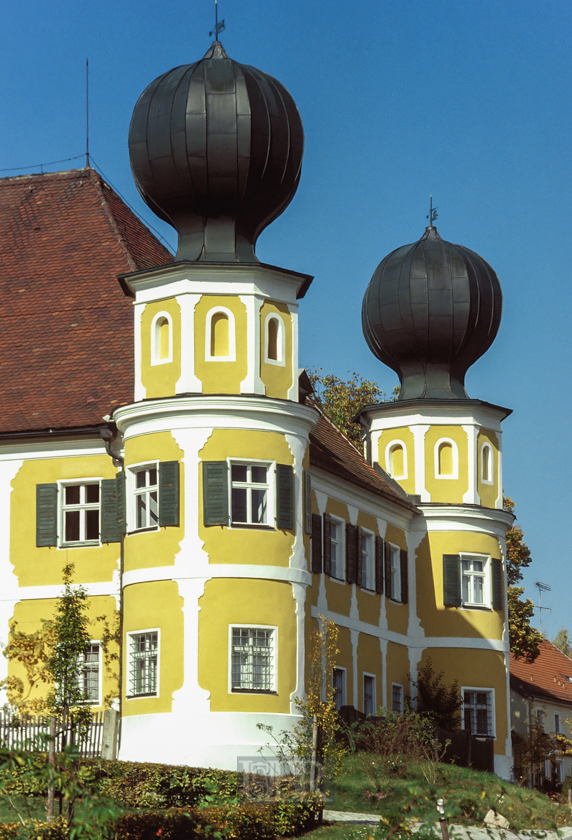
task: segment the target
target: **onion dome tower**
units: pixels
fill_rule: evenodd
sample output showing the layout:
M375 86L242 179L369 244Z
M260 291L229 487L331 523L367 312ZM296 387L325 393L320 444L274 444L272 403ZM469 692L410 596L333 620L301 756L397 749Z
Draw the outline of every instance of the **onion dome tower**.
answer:
M179 235L179 246L175 261L189 260L258 262L253 250L259 233L284 210L294 196L299 182L303 150L303 130L300 116L291 95L276 79L261 71L230 59L219 41L215 41L201 61L172 69L150 84L138 100L132 118L129 136L129 147L134 180L144 200L158 216L175 227Z
M374 355L397 373L401 383L399 400L418 399L468 399L464 384L466 371L492 344L499 328L502 308L502 295L499 281L493 269L477 254L462 246L452 244L441 239L435 227L430 225L421 239L416 243L399 248L386 256L375 271L363 300L362 321L365 338Z

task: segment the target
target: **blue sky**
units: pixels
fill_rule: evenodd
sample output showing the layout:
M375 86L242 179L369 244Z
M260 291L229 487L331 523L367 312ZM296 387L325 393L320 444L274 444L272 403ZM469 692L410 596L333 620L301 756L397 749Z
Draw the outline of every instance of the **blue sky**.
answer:
M437 224L441 237L477 251L496 269L504 291L504 313L499 336L488 353L468 372L468 395L514 409L504 424L504 491L513 498L535 562L526 576L527 594L536 601L536 579L553 586L542 602L553 609L542 616L550 638L564 625L572 628L570 607L572 560L567 524L571 514L571 330L570 234L572 225L570 148L572 68L572 4L567 0L434 0L383 0L377 2L326 0L219 0L219 15L227 24L221 39L230 56L276 76L293 94L305 125L306 147L300 189L286 212L260 238L257 249L260 260L314 275L314 284L301 305L301 364L344 376L356 370L391 393L398 378L371 355L361 333L361 300L375 267L388 252L423 235L431 191L439 214ZM90 60L90 148L96 165L136 210L174 245L174 234L153 216L136 192L129 169L127 134L134 103L148 83L171 67L197 60L208 50L214 19L214 0L89 2L22 0L4 7L0 57L0 171L0 177L39 170L25 167L82 154L85 150L85 58ZM44 168L53 170L84 165L81 159Z

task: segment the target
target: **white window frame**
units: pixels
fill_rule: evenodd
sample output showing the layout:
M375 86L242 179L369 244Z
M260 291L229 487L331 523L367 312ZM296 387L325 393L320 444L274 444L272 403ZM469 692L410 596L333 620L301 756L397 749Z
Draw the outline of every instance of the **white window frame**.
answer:
M278 661L277 653L278 649L278 627L272 625L246 624L234 623L229 625L228 650L228 694L251 694L258 695L277 694L277 683ZM235 629L240 630L244 629L249 630L262 630L271 632L272 645L270 645L272 660L272 665L270 687L262 689L252 688L235 688L233 685L233 675L232 671L233 661L233 632Z
M331 676L332 686L334 689L334 694L333 698L335 707L338 711L343 706L347 705L347 670L345 667L337 665L333 667ZM336 689L334 678L336 671L342 674L341 702L338 705Z
M491 713L490 716L490 731L487 736L481 734L473 733L477 737L489 737L496 738L496 717L495 694L494 688L487 687L461 686L461 711L462 729L465 730L465 691L484 693L488 693L491 699L490 706Z
M265 363L285 367L285 326L282 317L276 313L272 312L265 317L264 334L264 359ZM268 354L269 348L269 327L272 320L276 321L278 325L277 330L277 359L271 359Z
M470 552L460 552L461 599L461 606L465 608L472 608L491 609L492 605L491 556ZM463 568L463 561L476 561L483 562L484 569L482 573L471 571L466 576L478 576L483 578L483 602L481 603L464 599L464 582L466 574Z
M363 672L362 688L363 694L363 700L362 705L364 714L376 715L377 711L377 692L376 675L368 672ZM366 712L366 691L365 687L366 683L366 678L372 680L372 686L373 712Z
M127 666L126 670L128 690L127 699L135 699L140 698L142 699L160 696L160 663L161 633L160 628L147 628L139 630L126 632L128 642L126 654L127 656ZM147 634L157 633L157 647L156 654L157 658L156 673L156 690L153 692L138 694L132 694L132 684L131 667L134 660L132 648L133 638Z
M102 702L102 646L100 640L91 640L88 647L97 647L98 651L98 663L97 672L98 674L97 699L86 698L83 702L84 705L89 706L100 706ZM80 656L80 660L78 664L78 680L80 689L83 693L84 683L84 679L83 679L86 668L85 656Z
M375 592L375 534L368 530L362 528L362 554L361 558L362 570L362 589L367 592ZM364 547L369 544L369 549L364 559ZM364 571L367 567L366 578L367 585L364 585Z
M94 477L92 478L86 478L67 480L58 480L57 485L58 521L58 547L63 548L69 548L89 546L101 546L102 510L102 482L100 477ZM99 512L99 521L98 536L97 540L80 539L76 541L65 541L65 511L80 510L80 538L82 530L85 529L85 518L81 516L81 511L92 510L97 508ZM66 487L75 486L81 487L89 484L97 484L99 487L99 501L96 503L81 502L76 505L65 505L65 491ZM82 518L83 520L83 529L82 528Z
M494 483L494 454L492 446L489 442L484 442L481 447L480 470L480 477L481 483L492 486ZM490 479L484 479L485 471L485 465L488 461Z
M391 710L399 714L403 714L404 710L404 685L392 682L391 687ZM398 689L399 698L398 709L394 708L394 699L395 701L394 692L395 689Z
M333 540L331 532L330 536L331 579L345 584L346 580L346 563L345 540L345 521L335 516L330 515L330 524L339 527L339 539ZM335 545L336 549L336 563L334 564L332 547Z
M173 362L173 322L172 317L167 311L161 311L154 316L151 323L151 366L161 365ZM167 319L169 332L168 354L166 358L161 358L159 354L160 352L160 329L157 322L162 318Z
M401 549L397 546L388 542L391 552L391 561L390 566L391 570L390 583L390 592L387 594L391 601L398 603L402 603L402 591L401 568Z
M205 360L216 362L234 362L236 359L236 341L235 318L231 310L223 306L216 306L208 311L206 317L205 342ZM212 325L212 320L215 315L220 313L225 314L228 319L229 353L227 356L212 356L211 351Z
M436 442L434 449L434 470L436 478L446 480L457 480L459 472L459 456L457 443L453 440L444 436ZM451 475L445 475L440 473L439 468L439 450L441 445L446 443L452 445L453 470Z
M276 463L272 461L244 458L227 458L228 470L228 495L229 527L236 529L246 528L249 529L275 529L276 523L275 498L276 472ZM256 466L266 467L267 471L267 480L266 485L267 489L266 522L262 523L256 523L248 522L244 523L234 522L232 512L232 492L233 488L232 469L232 465L249 467ZM245 482L245 489L251 488L257 484L262 487L262 483L252 482ZM251 497L248 493L247 499Z
M559 713L555 713L554 716L554 733L557 734L562 734L562 721L561 717Z
M407 449L404 442L399 439L394 439L387 444L385 451L385 456L386 470L389 475L396 480L403 480L408 478L408 472ZM403 451L403 475L398 475L394 474L393 467L393 459L392 452L399 445Z
M154 461L131 465L127 469L127 517L128 533L139 533L159 530L159 486L160 482L159 469L159 462ZM145 490L147 495L152 492L151 488L156 486L157 498L157 524L137 527L137 499ZM145 470L157 469L157 485L148 485L144 488L137 488L137 474Z

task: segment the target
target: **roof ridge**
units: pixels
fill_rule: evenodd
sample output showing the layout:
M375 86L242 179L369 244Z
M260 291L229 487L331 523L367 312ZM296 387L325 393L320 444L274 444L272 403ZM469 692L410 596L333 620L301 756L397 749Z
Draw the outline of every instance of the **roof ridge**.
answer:
M99 196L101 205L113 232L116 237L132 272L137 269L137 265L131 254L127 244L123 236L120 231L119 226L103 192L102 183L105 183L100 175L91 166L88 171L88 175L92 181ZM112 190L118 199L124 204L122 200L112 188L111 186L106 184L107 188Z

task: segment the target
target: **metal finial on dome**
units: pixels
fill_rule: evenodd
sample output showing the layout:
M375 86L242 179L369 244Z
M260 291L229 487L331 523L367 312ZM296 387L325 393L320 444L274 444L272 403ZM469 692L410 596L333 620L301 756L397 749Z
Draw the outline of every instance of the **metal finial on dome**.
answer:
M214 34L215 41L218 41L218 37L221 31L225 31L225 20L218 21L218 0L215 0L215 26L213 30L208 33L211 38Z
M464 381L467 370L490 347L498 331L502 310L502 294L500 284L494 270L477 254L467 248L444 241L431 223L419 241L393 251L378 266L365 293L362 310L362 322L365 338L374 355L398 373L401 383L399 400L418 399L467 399Z
M438 218L437 209L439 208L433 208L432 201L432 192L430 195L430 213L426 217L429 221L429 228L433 228L433 222Z

